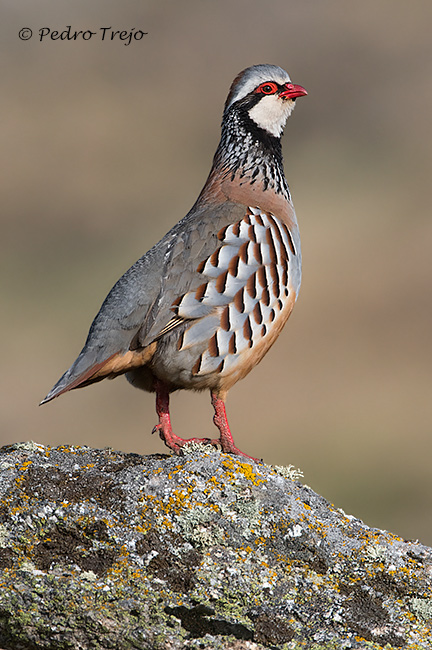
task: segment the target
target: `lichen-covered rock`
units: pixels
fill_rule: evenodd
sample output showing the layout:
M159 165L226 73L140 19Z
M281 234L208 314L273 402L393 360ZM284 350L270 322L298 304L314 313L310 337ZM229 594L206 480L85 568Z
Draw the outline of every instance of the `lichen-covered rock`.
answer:
M307 487L291 479L296 475L290 470L252 463L205 447L192 448L183 457L146 456L71 446L52 448L28 442L0 449L0 647L6 649L67 649L93 648L178 650L182 648L253 650L264 648L300 649L401 648L415 650L432 648L432 550L414 542L406 542L390 533L368 528L362 522L343 513Z

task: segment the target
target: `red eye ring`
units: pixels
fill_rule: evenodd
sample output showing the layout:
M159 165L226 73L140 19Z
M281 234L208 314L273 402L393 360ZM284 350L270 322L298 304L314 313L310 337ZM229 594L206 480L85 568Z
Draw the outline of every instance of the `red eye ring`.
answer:
M256 88L255 93L263 94L268 95L274 94L277 92L278 88L277 84L273 82L266 82L261 84Z

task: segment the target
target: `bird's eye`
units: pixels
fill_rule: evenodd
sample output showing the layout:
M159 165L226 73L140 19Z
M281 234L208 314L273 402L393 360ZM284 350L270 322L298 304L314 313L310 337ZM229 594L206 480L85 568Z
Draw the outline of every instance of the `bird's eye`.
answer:
M257 87L255 91L255 93L265 94L268 95L273 94L277 92L278 88L276 84L272 82L267 82L269 83L264 83Z

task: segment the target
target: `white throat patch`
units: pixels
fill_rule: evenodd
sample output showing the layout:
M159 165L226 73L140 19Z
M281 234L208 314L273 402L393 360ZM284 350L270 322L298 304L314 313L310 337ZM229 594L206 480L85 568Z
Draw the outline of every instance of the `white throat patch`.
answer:
M258 103L249 111L250 118L261 128L267 131L275 137L280 137L287 120L295 106L295 101L288 99L284 100L276 95L263 96Z

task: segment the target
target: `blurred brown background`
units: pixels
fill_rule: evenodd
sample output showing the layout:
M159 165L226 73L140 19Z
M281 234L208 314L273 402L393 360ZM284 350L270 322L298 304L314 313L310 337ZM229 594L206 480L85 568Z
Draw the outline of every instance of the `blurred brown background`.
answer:
M2 299L1 376L1 444L30 439L47 444L87 444L143 453L165 452L162 442L150 433L156 421L153 396L133 390L122 378L69 394L40 409L37 404L81 350L90 322L114 281L190 209L207 175L218 140L222 108L231 81L238 71L253 63L275 63L287 69L294 82L304 85L310 94L299 102L284 136L285 167L299 219L303 244L304 279L299 301L286 329L262 364L230 393L228 413L238 446L272 464L293 464L304 471L305 482L337 505L371 524L432 545L431 249L432 245L431 194L432 2L416 0L322 0L274 0L268 4L257 0L110 1L3 0L1 9L2 103L0 126L2 159L1 261ZM213 434L209 396L183 393L172 397L173 422L180 436ZM72 30L141 29L149 35L127 46L119 41L38 41L39 27L63 30L69 24ZM33 28L33 38L25 43L17 37L21 27Z

